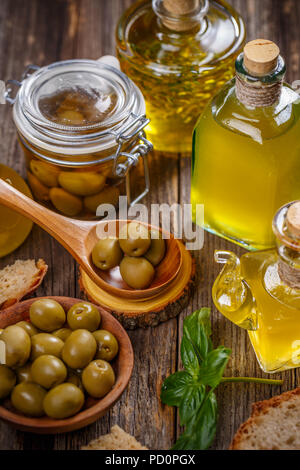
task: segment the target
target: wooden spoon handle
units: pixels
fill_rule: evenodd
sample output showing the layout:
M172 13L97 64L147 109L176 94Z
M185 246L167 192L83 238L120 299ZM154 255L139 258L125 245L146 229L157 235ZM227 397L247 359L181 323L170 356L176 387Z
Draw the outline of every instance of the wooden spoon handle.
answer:
M73 254L72 246L74 246L72 243L75 239L78 245L78 240L83 239L87 231L84 222L71 219L58 214L46 208L28 197L0 178L0 203L5 206L27 217L40 226L51 235L55 238L66 248Z

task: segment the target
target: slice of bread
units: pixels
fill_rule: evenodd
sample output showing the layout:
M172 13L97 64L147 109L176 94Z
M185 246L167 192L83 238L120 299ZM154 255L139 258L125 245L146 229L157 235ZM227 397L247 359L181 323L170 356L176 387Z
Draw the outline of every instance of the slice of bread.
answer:
M300 450L300 386L294 390L286 392L280 395L264 401L258 402L253 404L251 417L241 426L234 437L230 447L231 450Z
M6 308L16 303L26 296L30 294L38 288L46 274L48 267L43 259L41 259L36 262L35 260L17 260L13 265L7 266L4 269L0 270L0 310Z
M80 450L148 450L147 447L142 446L134 437L128 434L122 429L119 426L115 425L111 429L111 433L101 436L97 439L90 442L87 446L83 446Z

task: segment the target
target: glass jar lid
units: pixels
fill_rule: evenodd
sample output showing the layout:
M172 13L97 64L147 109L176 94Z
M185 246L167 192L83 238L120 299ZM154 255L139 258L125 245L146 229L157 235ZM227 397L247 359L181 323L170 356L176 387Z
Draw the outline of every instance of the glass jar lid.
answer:
M131 134L136 130L140 130L141 126L140 118L145 120L145 103L141 92L128 77L117 69L107 64L92 60L69 60L55 63L48 66L37 69L23 80L14 103L13 115L16 126L20 133L26 140L40 149L64 155L80 155L92 152L99 152L117 147L119 138L125 130Z

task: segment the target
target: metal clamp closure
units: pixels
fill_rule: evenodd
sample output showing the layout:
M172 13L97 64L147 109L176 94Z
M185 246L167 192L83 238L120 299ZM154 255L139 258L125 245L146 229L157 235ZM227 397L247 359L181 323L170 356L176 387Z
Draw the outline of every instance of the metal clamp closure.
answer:
M7 80L6 83L4 94L4 100L10 104L12 105L15 103L17 94L19 89L22 85L23 81L27 78L33 73L41 67L31 64L25 68L25 69L22 75L21 80L22 81L14 80Z

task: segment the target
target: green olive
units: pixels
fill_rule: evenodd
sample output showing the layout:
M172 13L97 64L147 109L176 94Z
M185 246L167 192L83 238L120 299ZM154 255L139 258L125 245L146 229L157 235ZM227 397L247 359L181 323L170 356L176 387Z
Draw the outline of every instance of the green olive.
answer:
M97 350L96 354L95 359L101 359L109 361L113 360L118 353L119 346L118 342L113 334L108 331L104 330L96 330L93 334L97 342Z
M4 329L1 328L0 331L0 336L1 336L4 330Z
M30 165L30 167L31 171L36 178L44 185L48 187L54 187L58 185L58 180L59 170L48 163L37 160L31 160Z
M94 195L100 192L104 187L106 178L102 174L98 173L88 172L61 172L59 176L59 183L64 189L72 194L80 196L89 196Z
M119 240L115 238L104 238L106 239L101 239L97 242L92 251L92 258L94 265L102 270L108 270L115 267L119 265L123 257L123 253L120 247Z
M30 355L31 345L30 337L22 327L14 325L6 327L1 336L1 340L5 342L6 356L6 365L9 367L20 367L24 365L27 361Z
M65 342L68 337L69 337L72 332L73 331L69 328L60 328L52 333L55 337L59 338L63 341Z
M22 367L17 369L16 371L17 375L18 383L25 382L33 382L33 381L31 373L31 363L27 363Z
M15 387L12 392L11 397L11 401L14 407L19 411L26 415L34 417L39 417L44 415L43 401L46 395L46 391L39 385L34 383L28 382L22 382Z
M151 244L149 250L145 253L144 257L149 261L150 261L153 266L157 266L162 260L165 254L166 247L165 242L166 241L162 238L162 234L159 231L151 229L150 232L151 240Z
M115 375L113 370L110 364L103 360L98 359L92 362L83 370L82 377L83 386L90 396L97 398L101 398L111 391L112 388L115 383Z
M88 196L84 198L84 204L87 210L94 214L96 214L97 209L99 205L106 204L112 204L113 206L117 206L119 198L120 192L119 188L114 186L106 186L101 192L97 194L92 196Z
M139 257L148 251L151 243L150 234L148 228L141 224L135 222L131 222L120 229L119 236L119 240L121 248L125 254L129 255L127 256Z
M149 261L142 257L138 258L127 256L125 256L122 261L120 265L120 272L123 279L129 286L135 289L144 289L150 286L155 274L154 268Z
M48 201L49 199L49 188L45 185L34 175L30 172L28 170L27 175L27 177L29 185L35 198L40 201Z
M97 347L96 341L92 334L88 331L83 329L79 329L72 332L72 333L66 341L63 348L62 352L62 356L63 360L70 368L75 369L82 368L86 366L90 362L91 362L95 355Z
M68 310L67 315L67 321L69 325L72 330L84 329L93 332L98 328L101 321L101 316L99 311L97 307L90 303L86 302L82 302L75 304Z
M55 208L60 212L68 216L72 217L77 215L81 212L83 207L81 199L77 196L71 194L61 188L55 188L50 189L50 199Z
M24 329L25 332L31 337L39 333L39 331L31 322L27 321L21 321L15 324L18 326L19 326Z
M10 393L14 387L16 382L16 376L14 372L8 367L5 365L0 365L0 399L6 398Z
M46 333L40 333L32 337L31 341L32 345L31 350L31 360L34 361L38 357L47 354L53 355L60 358L64 344L64 342L59 338L53 335Z
M58 419L62 419L67 418L74 415L79 412L82 407L84 403L84 394L78 387L73 384L69 383L63 383L51 389L47 394L44 400L44 409L47 415L52 418Z
M30 315L30 319L33 324L38 328L43 331L50 332L62 327L66 320L65 312L62 306L54 300L45 298L36 301L32 303L29 311Z
M64 364L60 359L55 356L49 355L43 355L35 359L31 367L31 371L32 377L34 382L40 385L46 389L49 389L56 386L65 381L67 374L67 370Z
M67 110L69 109L62 110L58 109L58 114L59 122L62 124L71 126L74 125L84 125L84 116L79 111L73 110Z

